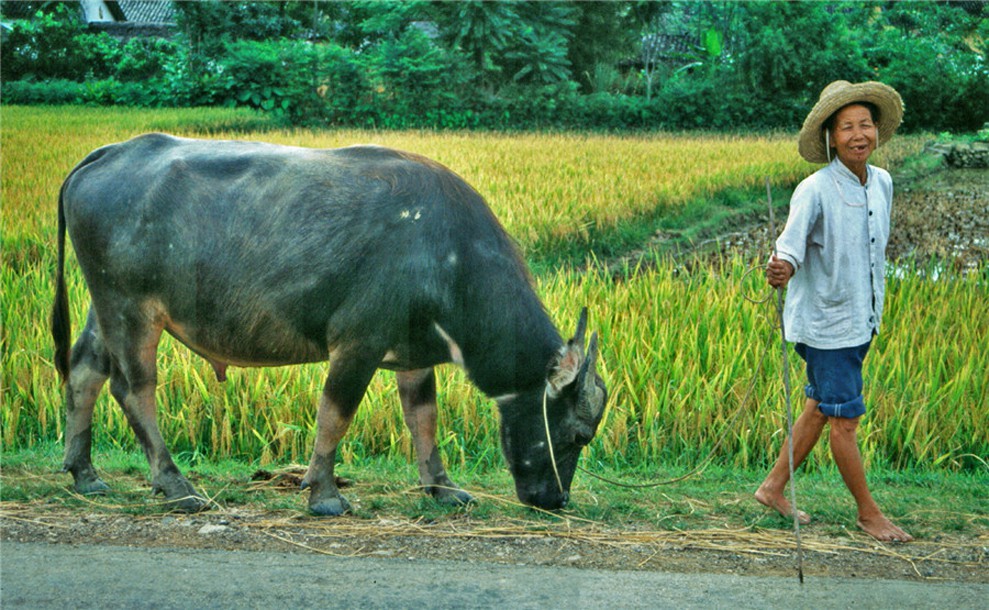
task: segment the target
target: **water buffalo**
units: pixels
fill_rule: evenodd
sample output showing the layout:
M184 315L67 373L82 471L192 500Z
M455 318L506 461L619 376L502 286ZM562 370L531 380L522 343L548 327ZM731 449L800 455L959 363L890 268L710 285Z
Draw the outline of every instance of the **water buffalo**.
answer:
M108 377L111 394L121 406L149 461L153 486L175 509L197 511L206 503L174 465L155 420L156 350L163 330L211 363L222 381L227 365L256 367L331 361L318 409L316 445L303 484L310 489L309 510L318 515L338 515L350 509L334 480L335 453L377 368L395 370L405 420L413 438L422 488L443 503L466 503L472 498L449 479L436 447L435 364L453 361L465 369L476 386L495 400L500 410L502 447L522 502L552 510L565 505L579 453L596 432L606 401L606 388L596 371L597 335L584 344L586 312L582 312L574 338L564 343L532 288L531 278L514 245L478 193L450 170L421 156L375 146L320 150L250 142L192 140L161 134L148 134L95 150L73 169L61 188L58 209L58 271L52 321L56 367L66 386L65 470L71 472L79 493L102 493L108 488L91 465L91 430L94 401ZM92 299L85 327L71 350L68 302L64 278L66 230L70 236Z

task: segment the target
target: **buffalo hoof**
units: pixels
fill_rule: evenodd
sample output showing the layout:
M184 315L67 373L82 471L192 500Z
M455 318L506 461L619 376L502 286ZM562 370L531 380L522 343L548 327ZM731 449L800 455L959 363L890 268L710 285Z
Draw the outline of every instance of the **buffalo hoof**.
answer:
M104 495L110 491L110 487L100 479L92 465L88 462L82 465L74 465L67 462L63 465L62 472L68 472L72 474L74 483L74 491L82 495Z
M152 486L153 493L161 493L165 495L165 506L174 511L191 513L209 509L209 502L197 493L191 484L181 475L173 474L165 474L156 479Z
M105 495L110 491L110 487L99 478L92 478L92 479L76 481L74 486L74 490L81 495Z
M209 502L204 498L196 494L192 494L179 497L166 499L165 504L170 510L186 513L192 513L204 511L209 509Z
M443 489L435 492L433 495L435 499L439 504L447 506L464 506L476 503L475 498L465 491L461 489Z
M351 506L347 500L341 496L336 496L318 500L310 499L309 509L312 514L319 516L337 516L342 515L351 511Z

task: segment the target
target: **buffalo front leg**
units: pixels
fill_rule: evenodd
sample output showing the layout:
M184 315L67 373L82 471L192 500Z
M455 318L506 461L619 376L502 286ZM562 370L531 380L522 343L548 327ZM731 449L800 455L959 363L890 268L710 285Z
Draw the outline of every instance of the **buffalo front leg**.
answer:
M62 470L73 474L75 492L86 495L105 493L110 489L98 476L91 462L92 422L95 402L103 385L109 376L110 360L99 333L94 314L91 309L85 328L73 347L68 381L65 393L65 455Z
M473 501L472 496L457 486L447 475L436 444L437 418L437 402L434 370L431 368L412 371L395 373L406 424L411 433L416 453L420 480L423 490L431 495L440 503L451 505L464 505Z
M338 356L333 362L320 399L317 416L317 436L314 451L306 474L302 482L302 489L310 488L309 509L313 514L323 516L336 516L351 511L351 505L339 491L334 474L337 447L348 429L359 404L374 373L380 358L360 360L352 357Z

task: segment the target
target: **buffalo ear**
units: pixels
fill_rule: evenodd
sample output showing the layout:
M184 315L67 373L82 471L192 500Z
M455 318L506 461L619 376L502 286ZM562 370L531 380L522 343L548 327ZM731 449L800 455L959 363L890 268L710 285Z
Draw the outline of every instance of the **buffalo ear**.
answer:
M584 336L586 332L587 320L587 308L583 307L580 313L575 334L561 349L559 353L550 364L547 379L547 387L549 395L555 398L568 386L576 381L581 371L584 358Z
M586 333L587 321L587 308L585 305L581 310L574 335L560 351L558 355L550 365L547 380L549 395L556 398L563 389L576 381L584 368L582 365L584 361L584 337Z
M547 390L550 396L554 398L558 397L565 388L576 381L581 370L581 364L583 357L580 349L571 341L562 348L551 364L547 378Z

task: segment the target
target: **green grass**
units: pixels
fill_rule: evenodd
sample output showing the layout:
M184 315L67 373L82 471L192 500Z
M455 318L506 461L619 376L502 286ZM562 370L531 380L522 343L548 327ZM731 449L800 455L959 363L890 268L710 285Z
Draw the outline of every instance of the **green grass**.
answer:
M363 520L445 521L466 511L478 519L524 523L530 528L573 520L588 520L614 529L643 530L765 529L787 531L792 523L756 503L752 496L764 473L758 471L714 466L680 483L646 489L620 488L578 472L572 490L572 505L558 514L536 511L518 504L508 470L501 469L481 474L455 466L450 469L451 477L480 501L467 508L444 507L417 490L414 465L378 456L338 468L338 474L354 483L342 490L355 505L354 519ZM160 497L152 497L143 456L133 451L107 450L98 452L94 459L112 491L106 496L84 498L71 492L71 476L59 472L60 446L49 444L32 449L5 453L0 501L8 503L44 503L49 506L143 515L168 512ZM868 475L875 497L889 517L921 540L949 534L975 538L989 532L989 487L980 473L922 473L875 468ZM286 464L259 465L257 461L221 460L191 460L179 456L178 463L195 485L222 509L247 508L306 516L306 493L295 488L294 482L257 480L259 469L275 475L286 470ZM842 536L855 529L856 507L833 467L810 473L797 472L799 506L814 515L814 522L804 530L822 536ZM667 480L684 474L686 470L666 467L643 467L634 472L595 464L594 473L628 482Z

